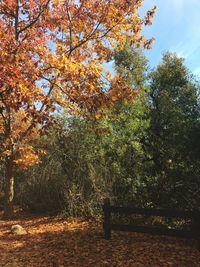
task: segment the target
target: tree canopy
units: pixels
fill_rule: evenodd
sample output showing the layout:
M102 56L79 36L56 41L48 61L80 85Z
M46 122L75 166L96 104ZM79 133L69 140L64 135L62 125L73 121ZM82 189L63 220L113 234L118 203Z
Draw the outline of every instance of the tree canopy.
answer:
M153 40L147 40L141 35L142 27L151 23L155 8L148 12L145 18L141 18L138 13L138 9L143 4L141 0L129 1L125 0L81 1L33 0L29 1L21 0L6 0L0 2L0 61L1 65L0 72L0 128L4 141L3 154L5 158L6 179L7 211L12 213L13 190L11 190L13 182L13 174L16 168L26 168L38 161L41 150L35 151L32 144L37 136L41 134L42 130L48 126L51 121L51 116L58 106L68 112L92 111L102 105L108 105L112 98L113 89L105 94L105 79L103 75L102 63L109 59L114 49L121 49L128 37L133 45L142 45L148 48ZM106 80L109 84L111 80L107 74Z

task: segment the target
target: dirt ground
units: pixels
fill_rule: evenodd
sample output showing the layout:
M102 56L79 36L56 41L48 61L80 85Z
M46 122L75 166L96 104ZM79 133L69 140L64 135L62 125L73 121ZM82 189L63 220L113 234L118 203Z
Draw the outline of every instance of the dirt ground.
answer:
M21 215L17 220L7 221L0 220L0 267L63 267L102 267L106 266L113 267L123 266L126 267L130 266L137 267L200 267L200 253L197 249L197 245L195 241L176 238L160 237L142 234L118 232L114 232L110 241L104 240L103 237L102 226L100 222L90 220L72 219L62 219L55 217L51 217L37 216L37 217ZM12 225L20 223L28 232L28 234L20 236L13 235L10 231Z

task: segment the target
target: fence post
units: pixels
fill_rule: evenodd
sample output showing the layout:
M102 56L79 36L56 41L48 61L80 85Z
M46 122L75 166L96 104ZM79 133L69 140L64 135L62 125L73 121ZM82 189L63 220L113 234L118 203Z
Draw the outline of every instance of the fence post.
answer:
M110 213L111 215L110 208L110 199L108 198L107 197L104 201L103 209L104 215L103 230L104 228L104 237L107 241L108 240L111 238L111 234L110 219Z
M197 211L196 218L196 223L197 229L196 227L197 232L197 236L198 248L199 252L200 250L200 211Z
M197 242L198 248L199 251L200 249L200 212L198 210L194 210L194 216L193 220L194 218L193 225L193 230L195 234Z

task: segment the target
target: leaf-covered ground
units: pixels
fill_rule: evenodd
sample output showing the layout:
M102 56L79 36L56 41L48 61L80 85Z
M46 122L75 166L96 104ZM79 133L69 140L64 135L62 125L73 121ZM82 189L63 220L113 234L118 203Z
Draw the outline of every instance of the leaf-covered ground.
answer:
M103 236L101 223L93 221L87 221L79 219L61 219L53 217L32 217L21 217L21 219L10 221L0 221L0 267L46 267L51 266L82 267L102 267L106 266L113 267L122 266L126 267L130 266L137 267L200 267L200 253L197 249L195 241L179 239L177 238L161 237L132 233L124 233L116 232L112 234L112 239L109 241L104 240ZM10 227L15 224L20 224L28 231L28 235L17 236L10 233Z

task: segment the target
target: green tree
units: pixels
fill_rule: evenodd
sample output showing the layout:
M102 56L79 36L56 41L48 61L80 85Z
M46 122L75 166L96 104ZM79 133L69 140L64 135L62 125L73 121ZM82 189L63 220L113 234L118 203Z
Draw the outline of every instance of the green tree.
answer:
M110 179L109 196L121 203L131 203L137 198L139 203L139 197L142 203L143 202L138 193L141 186L143 176L145 172L144 163L146 160L146 156L142 142L146 134L146 130L149 124L148 113L147 94L148 88L146 84L148 71L148 62L141 49L132 48L127 41L125 47L121 50L116 52L114 56L115 68L116 72L121 76L125 83L129 85L135 93L135 99L127 101L126 100L118 101L116 103L106 116L97 121L97 129L103 129L100 140L103 153L103 157L106 161Z
M194 78L184 64L184 60L171 53L164 54L162 63L151 73L150 90L150 106L151 110L150 114L151 120L148 141L146 145L154 163L152 173L155 185L156 185L152 191L152 197L157 205L172 205L190 208L198 206L200 185L199 177L200 171L200 137L199 133L200 111L198 95L199 91L199 87Z
M128 42L127 42L123 49L115 53L114 58L115 66L115 70L119 73L120 73L124 80L134 88L142 87L146 84L148 71L149 67L148 66L148 61L147 59L144 55L143 50L131 47Z

